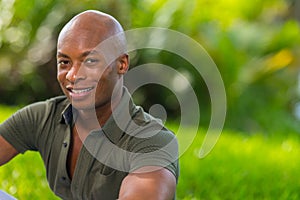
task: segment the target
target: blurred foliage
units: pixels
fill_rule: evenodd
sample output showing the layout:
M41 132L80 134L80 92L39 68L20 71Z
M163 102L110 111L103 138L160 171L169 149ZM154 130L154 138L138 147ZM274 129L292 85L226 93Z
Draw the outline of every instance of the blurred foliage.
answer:
M299 99L299 88L298 84L300 43L299 14L299 1L293 0L276 0L254 1L222 0L215 1L201 0L81 0L1 0L0 5L0 85L1 103L22 105L47 98L61 93L56 80L56 62L55 58L56 40L59 31L66 22L77 13L87 9L97 9L108 13L116 17L127 30L135 28L152 26L170 28L181 32L198 41L207 51L211 56L220 70L226 89L228 104L226 127L252 132L278 133L293 132L300 132L299 124L294 115L294 108ZM210 116L210 97L204 81L200 77L186 61L164 51L153 50L137 51L131 62L132 67L145 63L158 62L188 73L192 84L201 102L202 125L205 126ZM152 105L158 103L165 105L169 115L173 119L179 117L176 101L170 102L171 96L169 91L161 87L145 87L139 89L136 96L144 97L136 103L142 103L147 109Z

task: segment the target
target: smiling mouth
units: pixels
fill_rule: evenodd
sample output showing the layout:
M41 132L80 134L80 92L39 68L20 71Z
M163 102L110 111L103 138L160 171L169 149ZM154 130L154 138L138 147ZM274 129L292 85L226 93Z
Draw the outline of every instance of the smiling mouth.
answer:
M88 92L92 90L94 88L92 87L88 88L82 89L67 89L70 91L75 94L80 94Z
M80 99L85 97L89 95L90 93L95 87L88 87L82 88L84 87L80 88L73 88L73 86L68 86L65 88L69 91L69 95L74 99L74 98L78 99L78 98Z

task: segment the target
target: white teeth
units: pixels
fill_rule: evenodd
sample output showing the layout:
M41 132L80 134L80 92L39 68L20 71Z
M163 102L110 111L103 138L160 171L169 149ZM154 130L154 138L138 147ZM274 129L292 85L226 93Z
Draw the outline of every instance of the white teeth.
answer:
M72 89L72 92L76 94L78 94L90 91L91 89L92 91L92 88L88 88L86 89L82 89L80 90L76 89Z

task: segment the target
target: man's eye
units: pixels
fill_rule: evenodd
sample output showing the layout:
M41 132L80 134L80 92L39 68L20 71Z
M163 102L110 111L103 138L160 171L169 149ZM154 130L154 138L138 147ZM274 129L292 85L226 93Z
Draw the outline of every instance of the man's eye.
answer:
M90 65L96 64L100 61L97 59L89 58L85 60L84 63Z
M68 60L59 60L57 64L60 65L66 65L70 63Z

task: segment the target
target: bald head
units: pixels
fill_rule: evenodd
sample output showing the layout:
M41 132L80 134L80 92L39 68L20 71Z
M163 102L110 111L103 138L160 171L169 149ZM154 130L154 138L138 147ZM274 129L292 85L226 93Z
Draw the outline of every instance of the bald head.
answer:
M117 20L111 16L105 13L98 11L93 10L89 10L81 13L72 18L64 27L60 33L59 38L61 37L68 32L74 30L79 29L83 29L91 31L94 31L101 30L103 36L106 38L114 34L118 33L123 32L123 28Z
M116 44L118 49L123 49L122 52L126 49L126 41L123 28L117 20L112 16L102 12L94 10L89 10L81 13L72 18L63 28L60 33L58 39L58 48L62 41L71 38L87 38L86 42L97 41L98 45L99 44L106 39L112 37Z

